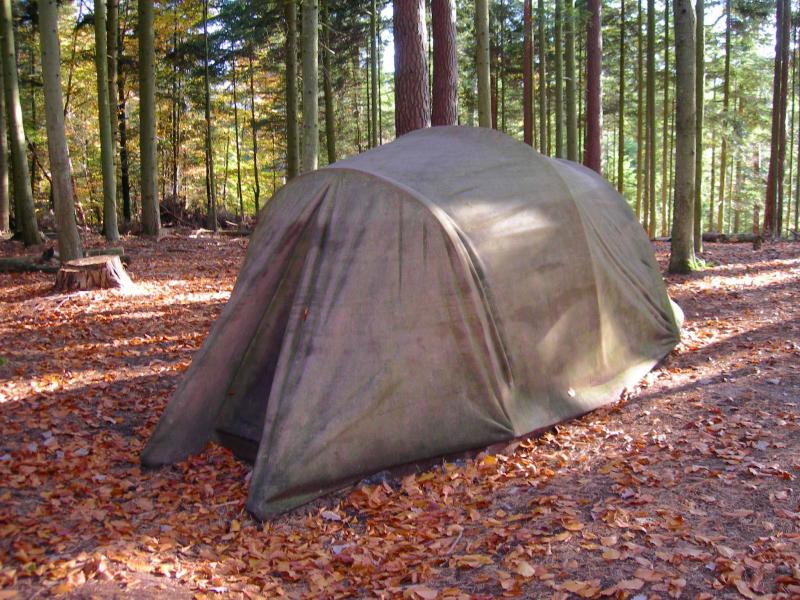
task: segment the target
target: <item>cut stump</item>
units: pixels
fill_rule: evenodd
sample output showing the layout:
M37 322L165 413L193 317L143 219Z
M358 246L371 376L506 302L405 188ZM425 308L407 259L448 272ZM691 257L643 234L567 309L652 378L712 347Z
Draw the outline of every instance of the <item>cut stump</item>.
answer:
M82 290L114 288L126 288L134 285L124 268L119 256L113 255L102 255L100 256L89 256L64 263L57 274L54 289L59 292Z

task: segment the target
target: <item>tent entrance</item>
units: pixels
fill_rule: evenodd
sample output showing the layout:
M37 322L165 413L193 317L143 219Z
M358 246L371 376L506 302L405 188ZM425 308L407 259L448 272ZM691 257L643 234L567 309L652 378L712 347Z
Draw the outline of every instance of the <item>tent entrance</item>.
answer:
M263 315L256 330L245 333L249 338L247 350L229 386L226 400L217 421L215 432L218 442L232 450L238 458L254 463L261 439L271 389L286 330L292 314L292 308L313 237L313 218L295 240L295 246L282 265L278 263L271 268L283 270L278 284L265 306Z

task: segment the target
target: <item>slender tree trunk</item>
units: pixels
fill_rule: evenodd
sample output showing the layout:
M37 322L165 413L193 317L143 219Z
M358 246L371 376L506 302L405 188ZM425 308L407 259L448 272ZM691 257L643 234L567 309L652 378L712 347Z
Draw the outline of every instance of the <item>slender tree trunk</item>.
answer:
M424 0L395 0L394 7L395 78L395 119L396 133L398 137L416 129L430 126L430 104L426 62L426 44L427 32L425 24L425 7Z
M291 179L299 173L300 161L300 147L298 125L297 70L297 0L285 0L285 18L287 26L286 45L286 67L285 78L286 100L287 172L287 179Z
M171 138L172 156L172 176L171 178L172 188L171 192L174 203L178 204L179 192L179 166L181 137L180 122L180 77L177 58L178 44L178 28L177 9L175 15L173 35L173 49L174 55L172 69L172 91L171 106L172 134Z
M548 132L547 119L548 115L547 102L547 89L546 58L547 50L545 32L545 13L544 0L538 0L538 73L539 109L539 135L540 153L547 154L548 150L547 146Z
M226 135L225 150L224 176L223 181L223 192L222 203L223 211L227 211L227 191L228 187L229 167L229 156L230 136L228 131Z
M5 96L3 92L4 86L2 68L2 61L0 61L0 232L5 232L10 231L10 202L8 168L8 151L6 123Z
M704 0L696 0L696 54L695 58L696 78L696 121L695 178L694 201L694 249L697 254L703 252L702 231L703 168L703 140L704 118L705 68L705 61L704 46L705 42L704 29L704 17L705 9Z
M379 18L376 0L371 0L370 21L370 58L371 80L371 143L373 147L378 146L379 133L379 114L378 101L379 97L378 50L377 44L378 36L378 28L377 23Z
M244 216L243 198L241 174L241 158L238 107L237 84L236 57L234 54L231 61L232 69L232 85L233 97L235 146L237 179L237 196L239 208L239 213L240 225L243 224L245 215Z
M60 52L58 32L58 8L56 0L40 0L38 5L42 75L44 88L45 112L52 187L58 230L58 240L59 252L63 262L82 257L82 246L75 219L70 161L64 125L63 102L60 71Z
M457 77L456 28L455 0L431 0L431 12L433 47L433 82L432 125L456 125L458 117L457 110L457 101L458 81Z
M668 176L670 158L669 153L670 133L669 135L670 103L669 91L670 87L670 60L669 19L670 15L669 6L669 0L665 0L664 23L664 56L663 89L662 126L661 181L661 234L664 238L667 234L667 210L670 182Z
M523 67L522 71L523 75L523 139L526 144L533 146L533 88L532 63L533 59L532 28L532 0L524 0L523 5Z
M731 0L726 0L725 6L726 20L725 47L725 60L723 90L723 126L720 159L719 198L717 228L720 233L723 232L724 198L725 200L727 161L727 144L728 132L730 124L729 113L731 45Z
M490 64L489 19L488 0L475 0L475 29L477 53L476 60L477 89L478 101L478 118L480 127L491 127L491 97Z
M118 128L117 121L117 111L118 113L116 90L118 71L117 53L119 21L118 0L107 0L107 19L105 36L107 48L106 53L108 69L108 91L111 128L112 146L112 161L115 165L115 176L116 172L117 141L116 137Z
M786 126L788 105L788 86L789 82L788 73L790 68L789 55L791 19L791 8L789 0L783 0L783 17L782 40L781 44L782 48L781 90L780 97L780 128L777 170L777 204L774 216L775 223L773 229L776 236L780 237L783 227L783 216L784 200L785 160L787 144Z
M302 172L314 171L318 166L319 144L318 59L318 49L319 45L318 32L319 0L303 0L302 5L303 32L303 139Z
M696 23L692 0L673 0L675 28L676 76L676 97L681 99L676 108L676 154L673 220L669 268L670 272L687 272L691 270L694 262L693 221L694 176L695 162L694 158L696 126L695 103L695 67L696 63L695 46Z
M139 73L140 91L140 151L142 228L145 235L158 236L160 229L160 219L159 200L157 194L157 156L155 78L154 19L153 0L138 0Z
M256 217L260 210L260 182L258 162L258 127L255 115L255 103L256 99L254 81L253 57L251 53L248 57L249 65L249 80L251 103L250 102L251 114L251 129L253 156L254 194L254 206Z
M326 21L323 31L325 41L322 50L323 74L323 90L325 113L326 145L327 160L329 165L335 162L337 158L336 143L336 126L335 103L332 85L332 74L331 53L327 28L327 11L324 3L321 8L324 12Z
M15 218L17 231L21 231L24 245L39 244L40 236L36 220L26 150L17 72L11 0L2 0L0 7L0 42L2 46L3 77L5 101L13 179L13 192L15 204Z
M555 45L555 100L555 156L562 159L565 155L564 144L564 82L563 47L563 25L564 17L563 4L564 0L555 0L555 7L554 39Z
M594 170L598 173L602 172L601 164L602 150L601 142L602 130L602 107L601 74L602 52L601 17L601 5L600 0L588 0L588 5L589 18L587 28L587 85L586 114L586 145L584 159L584 165Z
M30 108L29 115L31 132L38 132L38 124L36 98L36 68L35 63L36 57L35 52L29 52L29 94ZM32 192L32 196L35 200L37 193L37 182L38 150L35 136L27 136L26 141L31 154L30 165L30 183ZM33 28L30 31L30 49L35 47Z
M578 162L577 107L578 103L576 89L575 46L575 25L574 0L566 0L566 21L564 58L565 64L566 92L566 130L567 158L572 161Z
M119 112L118 115L120 159L120 168L121 188L123 204L123 217L126 223L130 223L132 216L130 193L128 150L127 141L127 128L126 97L123 77L118 77L117 83Z
M646 88L646 120L647 142L647 174L648 180L647 191L648 219L646 219L648 225L647 229L651 239L655 239L656 225L656 203L655 199L656 179L656 147L655 90L655 20L656 12L654 0L648 0L647 21L647 50L646 59L647 65Z
M643 176L645 171L644 160L644 85L645 79L642 26L643 22L642 0L637 0L637 114L637 148L636 171L636 214L638 219L642 222Z
M619 126L618 130L617 182L617 190L624 195L625 140L625 62L626 47L625 30L626 26L625 17L625 1L621 0L620 11L620 42L619 75Z
M109 89L107 47L108 39L105 16L105 9L104 0L95 0L94 12L95 48L95 57L101 153L101 158L103 181L103 229L106 239L113 242L119 240L116 209L116 176L114 162L114 149L111 110L109 102Z
M203 0L203 30L204 52L204 105L205 127L205 174L206 196L206 226L213 231L217 230L218 224L215 179L214 174L213 142L213 128L211 116L211 106L209 60L208 13L208 0Z

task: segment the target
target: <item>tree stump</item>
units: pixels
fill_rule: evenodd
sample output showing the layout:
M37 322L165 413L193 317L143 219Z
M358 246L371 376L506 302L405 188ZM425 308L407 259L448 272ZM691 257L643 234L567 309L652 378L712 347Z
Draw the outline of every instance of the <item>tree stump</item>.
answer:
M94 289L117 288L124 288L134 285L123 266L119 256L113 255L100 255L81 258L64 263L57 274L54 289L59 292Z

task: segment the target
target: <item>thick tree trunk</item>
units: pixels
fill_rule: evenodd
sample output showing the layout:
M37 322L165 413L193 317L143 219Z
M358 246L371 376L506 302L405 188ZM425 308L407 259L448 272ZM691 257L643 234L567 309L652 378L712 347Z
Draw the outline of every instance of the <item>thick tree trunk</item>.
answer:
M377 45L378 39L378 18L379 18L376 0L372 0L370 14L370 72L371 94L371 143L372 147L377 147L379 138L378 132L379 128L379 82L378 49Z
M285 49L286 55L286 68L285 77L286 101L287 171L287 179L291 179L299 173L300 149L298 125L297 71L297 0L285 0L285 18L287 26L286 45Z
M491 88L490 65L489 20L488 0L475 0L475 29L477 54L476 59L477 90L478 102L478 115L479 127L492 127L491 110Z
M431 121L433 126L442 125L456 125L458 117L457 112L457 89L458 83L456 43L456 23L455 0L431 0L431 13L433 45L433 104Z
M94 28L95 32L95 58L100 138L101 144L101 158L103 181L103 229L106 239L113 242L119 240L116 209L116 176L114 162L114 149L111 110L109 102L110 92L109 86L107 49L108 39L106 24L104 0L95 0Z
M59 292L67 292L81 290L116 288L125 289L134 285L124 268L119 256L101 255L77 259L65 263L57 273L54 289Z
M303 38L303 50L302 54L303 68L303 138L302 171L309 172L317 169L318 165L319 145L319 132L318 71L318 30L319 0L302 0Z
M696 0L696 51L695 58L696 98L695 102L696 108L696 116L695 133L696 137L695 160L694 214L694 249L697 254L703 252L702 235L702 209L703 187L703 139L704 117L705 69L705 63L704 46L705 42L704 31L704 15L705 9L704 0Z
M577 114L578 102L576 90L575 45L575 27L574 0L566 0L566 21L564 58L565 62L566 94L566 129L567 159L578 162L578 153Z
M620 43L619 66L619 100L618 119L619 123L617 140L618 144L617 153L617 189L622 195L624 192L625 141L625 66L626 62L625 31L626 27L625 16L625 1L621 0L620 11Z
M601 70L602 59L601 6L600 0L588 0L588 5L589 18L587 26L587 75L586 124L586 145L584 159L584 165L594 170L598 173L602 173L601 160L602 111Z
M258 215L260 208L260 180L258 162L258 129L255 114L255 103L256 99L254 81L253 57L251 53L248 57L249 65L249 79L251 103L250 102L251 114L251 128L253 159L254 189L254 204L255 214Z
M563 0L555 0L555 7L554 39L555 45L555 156L559 158L564 158L564 89L563 80L564 76L563 59Z
M140 158L141 180L140 188L141 194L142 230L145 235L158 236L160 229L160 216L157 186L157 149L156 126L154 23L154 13L153 0L138 0L139 75L140 89Z
M10 200L8 170L8 150L6 124L5 97L3 92L4 86L2 68L2 61L0 61L0 232L6 232L10 230Z
M27 158L17 72L11 0L2 0L0 7L0 39L2 55L5 103L13 178L13 194L15 206L15 218L17 231L21 231L24 245L39 244L40 236L36 220Z
M695 66L696 62L695 49L696 24L693 6L691 0L673 0L675 27L676 81L676 97L681 99L676 108L676 156L673 218L669 267L670 272L687 272L691 270L694 261L693 220L694 176L695 162L694 158L696 126L695 103Z
M546 58L547 52L545 30L545 13L544 0L538 0L538 67L539 115L539 149L542 154L548 154L548 145L547 143L549 134L548 125L547 79Z
M211 115L209 59L208 16L208 0L203 0L203 28L204 50L204 105L205 127L205 175L206 197L206 226L214 232L218 227L216 193L214 170L213 145L213 129Z
M646 219L648 233L651 239L655 239L656 227L656 204L655 200L656 180L656 152L655 85L655 20L656 12L654 0L648 0L647 18L646 79L646 122L645 129L647 133L647 182L646 203L649 215Z
M425 23L425 0L396 0L394 4L394 14L393 19L395 51L395 122L397 137L414 130L430 126L430 104L425 51L427 34Z
M533 76L532 72L533 50L532 11L532 0L523 0L523 36L524 40L523 59L523 137L524 143L532 146L534 142L533 137Z
M60 51L58 33L58 8L56 0L40 0L38 5L42 74L44 89L45 111L48 147L51 173L51 184L53 193L58 231L58 242L60 258L65 261L82 257L82 247L75 220L72 181L69 155L64 126L63 101L60 71Z

